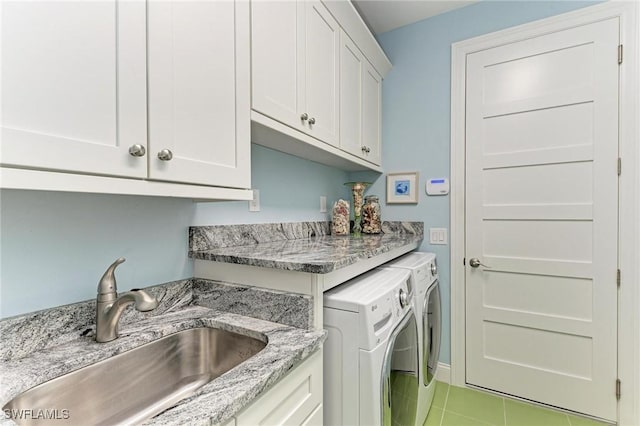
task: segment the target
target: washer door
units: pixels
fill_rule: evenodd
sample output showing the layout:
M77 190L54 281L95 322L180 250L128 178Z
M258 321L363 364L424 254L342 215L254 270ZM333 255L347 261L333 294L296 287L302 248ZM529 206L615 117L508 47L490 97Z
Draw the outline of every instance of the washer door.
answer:
M412 308L403 318L390 337L384 359L383 365L381 389L382 419L382 425L386 426L397 425L415 425L419 385L418 370L419 361L418 356L418 330L416 318Z
M424 298L422 313L423 356L421 362L421 367L426 374L422 374L425 387L433 380L435 376L439 358L441 338L441 299L439 287L439 283L437 280L427 291Z

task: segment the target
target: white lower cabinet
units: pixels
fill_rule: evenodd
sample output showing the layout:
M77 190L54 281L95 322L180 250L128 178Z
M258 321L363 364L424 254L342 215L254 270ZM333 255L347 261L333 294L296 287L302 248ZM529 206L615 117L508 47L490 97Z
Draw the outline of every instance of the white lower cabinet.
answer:
M235 425L240 426L271 425L322 425L322 403L323 387L322 350L318 350L261 396L248 407L235 417Z

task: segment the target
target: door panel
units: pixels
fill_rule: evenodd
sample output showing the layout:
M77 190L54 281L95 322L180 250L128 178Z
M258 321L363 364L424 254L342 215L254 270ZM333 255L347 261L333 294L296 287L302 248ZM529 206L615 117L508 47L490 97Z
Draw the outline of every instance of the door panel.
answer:
M338 24L320 1L305 1L306 18L305 23L306 27L305 50L305 87L306 111L310 118L315 119L315 124L311 125L307 123L307 133L331 145L338 146L339 122L339 100L338 96L339 78L339 69L340 33Z
M146 145L146 91L145 2L139 1L65 2L61 1L35 2L12 1L1 3L2 15L2 143L1 160L3 165L133 177L147 177L146 157L131 157L127 151L132 144Z
M466 258L479 258L484 265L466 268L466 339L467 383L610 420L616 420L616 402L613 388L616 378L617 289L615 282L617 263L617 178L618 135L617 122L618 70L617 55L619 21L615 18L471 54L467 57L466 190Z
M365 71L363 79L363 99L362 104L363 126L363 143L368 149L365 159L377 165L381 165L381 92L382 80L380 76L369 62L365 58Z
M249 117L248 74L238 63L248 64L248 49L249 13L248 4L241 2L151 1L148 6L149 28L149 133L150 144L149 173L152 179L235 187L249 187ZM161 161L156 154L163 149L171 150L174 157L169 161Z

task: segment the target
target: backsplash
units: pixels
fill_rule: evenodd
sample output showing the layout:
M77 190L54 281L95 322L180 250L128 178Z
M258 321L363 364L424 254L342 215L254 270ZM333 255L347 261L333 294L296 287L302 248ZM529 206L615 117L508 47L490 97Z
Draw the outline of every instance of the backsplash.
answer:
M140 312L132 308L127 308L120 319L121 324L134 323L143 319L179 310L187 306L200 306L306 329L311 328L313 323L313 304L310 296L202 279L190 279L171 282L144 289L159 300L159 306L151 312ZM79 335L89 337L94 336L96 300L89 300L9 318L0 321L0 337L3 343L0 347L0 360L5 361L24 357L34 352L64 344L77 339Z
M214 248L251 245L261 243L287 240L304 239L314 237L330 235L331 231L331 222L321 221L314 222L276 223L234 225L200 226L193 226L189 228L189 252L196 251L209 250ZM424 226L423 222L382 222L382 232L386 234L390 233L397 234L423 234Z

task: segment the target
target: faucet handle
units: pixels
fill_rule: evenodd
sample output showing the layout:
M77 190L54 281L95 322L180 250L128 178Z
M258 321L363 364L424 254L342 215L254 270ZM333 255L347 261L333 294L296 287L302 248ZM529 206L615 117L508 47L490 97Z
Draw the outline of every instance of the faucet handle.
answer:
M115 275L115 270L117 266L125 262L126 258L120 257L113 262L107 269L100 280L98 286L98 301L110 301L114 300L117 296L117 287Z

